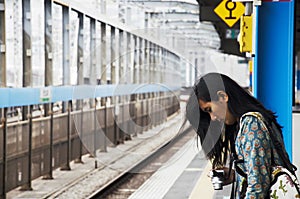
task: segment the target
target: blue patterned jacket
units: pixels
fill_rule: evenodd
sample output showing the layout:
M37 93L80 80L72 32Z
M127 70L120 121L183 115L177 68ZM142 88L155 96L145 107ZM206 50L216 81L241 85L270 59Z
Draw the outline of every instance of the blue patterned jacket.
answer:
M283 165L282 161L275 149L271 139L269 135L269 132L265 124L262 120L262 115L257 112L250 112L243 115L240 119L240 128L237 135L235 142L235 148L237 153L238 159L242 159L244 163L239 163L237 166L245 173L247 174L247 180L236 172L236 198L255 199L264 199L268 195L268 191L270 186L271 169L272 161L271 155L271 151L273 151L274 160L276 165Z

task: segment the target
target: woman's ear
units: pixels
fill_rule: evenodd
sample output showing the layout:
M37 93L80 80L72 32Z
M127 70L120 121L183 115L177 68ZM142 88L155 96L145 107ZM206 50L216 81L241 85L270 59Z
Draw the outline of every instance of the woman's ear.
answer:
M219 91L217 91L217 96L218 94L219 100L220 102L225 101L223 102L228 102L228 96L226 92L221 90Z

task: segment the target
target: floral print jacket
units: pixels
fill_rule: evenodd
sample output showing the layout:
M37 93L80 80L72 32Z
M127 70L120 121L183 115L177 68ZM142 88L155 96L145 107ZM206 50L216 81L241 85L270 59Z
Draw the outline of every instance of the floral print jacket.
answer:
M243 163L238 163L237 166L247 175L247 179L243 177L236 172L236 198L255 199L263 199L267 196L270 185L272 158L272 152L274 157L274 163L277 165L282 165L282 161L274 148L272 141L269 135L269 132L265 124L261 119L262 118L261 114L256 112L251 114L251 112L245 114L241 117L240 122L240 128L236 138L235 144L235 148L237 153L238 159L243 160Z

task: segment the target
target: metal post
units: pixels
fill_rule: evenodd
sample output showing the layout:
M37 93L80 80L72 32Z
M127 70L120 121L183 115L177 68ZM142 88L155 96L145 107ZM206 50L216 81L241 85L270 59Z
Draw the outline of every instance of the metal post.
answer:
M107 152L107 145L106 141L107 137L107 133L108 129L107 124L107 100L106 96L104 100L105 102L105 112L104 121L105 127L104 131L105 129L104 136L105 134L104 139L104 152Z
M5 54L6 48L5 50L6 46L5 41L6 41L5 34L5 2L4 0L0 0L0 66L1 64L0 71L0 87L6 87L6 58Z
M157 60L157 56L156 58L157 52L157 45L155 44L153 44L153 64L152 62L153 77L152 82L155 83L157 82L157 63L158 65Z
M52 162L54 161L52 161L53 155L53 140L54 138L53 133L54 127L53 129L54 123L54 118L53 107L54 103L51 103L50 121L50 151L49 155L50 161L50 166L49 179L53 179L53 166Z
M143 130L146 131L148 130L148 93L143 93ZM147 70L146 68L145 66L145 70Z
M30 4L30 0L22 0L22 9L23 21L22 25L23 29L23 87L27 87L31 86L32 82L31 53L32 53L31 44L31 15ZM26 117L26 112L25 115Z
M46 180L50 179L53 179L53 167L52 163L53 153L53 127L54 123L53 120L54 122L53 114L54 116L53 109L53 105L55 104L51 103L50 106L51 110L48 111L50 112L46 114L49 115L50 113L50 135L49 152L49 173L42 178Z
M83 134L83 100L80 100L80 111L81 109L80 115L81 113L80 122L80 134L79 132L80 136L79 151L79 156L80 157L76 158L74 162L77 163L83 163L82 158L82 150L83 144L82 146Z
M285 145L288 153L292 158L292 98L294 89L292 84L293 80L293 50L294 16L294 5L295 1L290 1L288 2L263 2L262 5L257 7L257 33L257 43L254 64L254 76L256 81L254 83L254 90L257 97L265 106L278 114L278 122L283 126L283 130ZM279 92L282 97L279 97Z
M118 121L119 107L118 96L115 104L114 107L114 125L113 123L114 127L113 128L114 130L113 143L115 147L118 143L119 136L118 133L119 132L118 125Z
M129 110L131 121L134 123L129 125L133 126L135 128L137 120L136 113L136 105L135 107L136 102L135 104L136 98L136 94L131 94L130 97ZM137 136L136 129L130 129L131 131L132 136Z
M123 71L124 65L123 67L124 61L124 45L121 44L124 44L124 34L123 30L119 30L119 53L118 53L120 58L119 61L119 83L122 83L122 75L124 75Z
M151 41L149 44L149 82L147 83L152 84L153 82L153 48L154 50L153 45L154 45ZM153 93L148 92L150 93L148 93L148 98L147 100L148 104L147 109L148 121L148 125L149 129L152 129L153 125L153 123L150 118L151 114L150 116L150 111L153 104Z
M27 116L27 117L29 121L29 126L28 147L28 161L27 170L28 178L26 184L23 185L20 190L25 191L32 190L31 180L32 166L31 167L32 163L32 113L33 105L30 105L29 108L29 112Z
M144 40L143 38L139 38L140 42L139 40L139 82L140 84L144 82L142 80L144 75L145 75L143 70L144 66L144 60L145 60L143 55L144 51L145 50L143 44L144 46Z
M95 169L98 168L97 161L97 157L96 159L97 153L96 155L97 151L97 105L96 107L97 103L97 99L95 97L94 102L94 144L93 155L95 159Z
M121 108L119 109L123 112L120 114L119 120L120 120L120 124L118 125L121 125L120 134L120 139L123 144L125 139L124 123L124 114L125 116L124 111L125 113L124 108L124 100L122 100L120 100L121 105L122 106L122 110ZM121 96L120 97L120 99L122 98L123 99L123 96ZM122 118L121 120L120 117Z
M119 83L123 83L122 79L122 75L124 75L124 63L125 65L124 46L125 46L124 43L125 43L124 38L124 31L120 29L119 32L119 57L122 59L119 59ZM123 121L124 115L123 106L125 105L122 105L122 110L120 107L119 112L117 119L115 120L118 121L118 125L121 125L121 128L119 128L120 140L121 143L124 143L124 134L122 126L123 126ZM122 104L123 102L123 96L119 96L119 102L117 103ZM121 117L122 119L122 120L120 119ZM121 115L120 113L121 110Z
M161 52L160 50L161 56L160 54L161 58L161 62L160 63L162 64L160 64L162 68L161 69L161 73L159 74L161 74L160 78L161 77L160 81L163 85L164 81L165 73L165 66L166 68L165 61L165 56L164 58L165 54L164 56L165 49L161 47Z
M62 5L63 17L63 22L62 20L63 26L63 65L63 85L69 85L70 83L70 66L69 62L70 52L70 43L69 28L70 24L69 19L69 7L63 6Z
M115 32L115 36L111 35L115 38L112 41L113 45L112 46L112 50L114 54L112 57L113 62L111 63L115 63L112 66L112 75L113 73L112 80L112 84L118 84L120 83L119 74L119 68L121 60L121 56L119 47L120 43L120 29L116 29ZM112 118L114 119L113 126L114 131L113 144L115 146L118 144L119 140L119 131L118 124L119 104L119 96L114 96L112 102L113 100L114 105L113 112L114 117Z
M3 147L3 152L2 157L3 155L2 162L3 160L2 167L2 189L1 198L5 199L6 197L6 183L7 177L6 173L7 161L6 151L7 139L7 108L4 108L4 114L2 118L1 119L2 124L3 128Z
M116 82L116 63L115 59L116 55L116 30L114 26L109 26L110 34L110 46L106 48L109 49L110 49L110 56L109 60L110 64L109 65L111 74L110 75L110 81L106 83L111 84L115 84ZM114 97L109 97L111 105L112 104L114 103Z
M83 107L84 103L82 99L81 102L81 119L80 134L80 139L81 137L80 144L80 154L79 161L77 162L82 163L83 163L82 158L83 150L82 152L83 143L82 145L83 135L83 114L84 116L83 111Z
M162 80L162 74L163 70L162 65L162 49L159 45L158 48L158 53L157 55L158 59L158 63L157 63L159 67L158 70L158 81L159 83L163 83Z
M61 166L61 170L71 170L70 164L71 158L71 115L72 107L72 103L71 99L68 103L68 107L67 112L68 110L67 121L67 150L66 154L67 152L67 158L66 163L62 168Z
M106 25L105 23L101 23L101 84L106 84L107 80L106 75Z
M101 23L101 74L102 72L100 82L102 84L107 84L106 65L106 32L106 25L105 23ZM101 105L106 107L106 100L103 98L101 98ZM101 150L106 151L106 143L104 143L104 149Z
M141 125L140 123L141 127L141 133L143 133L145 124L144 111L145 111L144 108L145 98L145 94L143 94L145 93L141 94Z
M44 6L45 14L44 12L45 17L44 21L45 39L45 86L48 86L53 84L53 76L52 72L53 60L52 61L53 56L52 51L53 51L52 46L52 1L50 0L45 0L44 2Z
M96 23L95 19L91 18L90 19L90 81L91 85L97 85L96 68Z
M149 41L145 40L145 72L146 76L145 81L146 84L151 82L150 77L151 70L150 69L150 57L151 43ZM149 106L149 101L150 95L149 93L145 93L144 96L144 101L146 104L145 116L144 120L145 122L144 129L147 131L149 128L148 122L150 121L148 113L149 114L148 110Z
M23 21L22 26L23 34L22 32L23 40L23 48L22 46L23 52L23 70L22 75L23 73L22 86L25 87L30 87L32 83L32 70L31 55L32 51L31 46L31 15L30 4L30 0L22 0L22 11ZM24 119L25 121L28 114L28 107L23 107L22 114L23 121Z
M77 83L78 85L82 85L84 84L83 71L83 47L84 49L83 40L83 26L84 16L82 13L78 13L79 26L78 31L77 52L77 72L78 70ZM83 103L82 100L77 100L76 103L76 109L78 110L80 109L79 107L81 106L81 114L82 112ZM81 157L82 153L82 143L80 140L80 156L78 160L75 160L76 163L82 163ZM80 116L83 117L83 115ZM83 138L81 137L80 137L81 139ZM82 123L81 124L82 126Z
M116 56L116 34L115 27L111 26L111 45L110 47L111 51L110 55L111 53L111 61L110 65L111 69L111 84L115 84L116 82L116 60L115 62Z
M78 75L77 84L80 85L84 84L83 75L83 47L84 49L83 40L83 25L84 15L82 13L78 13L79 24L78 35L77 53L77 63Z
M133 82L131 80L131 71L132 73L131 66L132 66L131 63L131 52L132 54L131 49L132 51L131 46L131 33L127 32L126 37L127 42L126 45L127 47L126 52L126 56L125 73L126 75L125 76L126 80L125 78L125 83L129 83Z
M138 82L137 77L138 79L137 69L138 71L138 50L137 46L138 46L137 40L138 40L137 36L133 35L133 55L134 57L132 61L133 61L132 72L133 78L132 76L133 84L137 84ZM131 120L132 120L134 124L130 124L135 128L136 126L137 119L136 114L136 103L135 103L137 99L136 94L132 94L131 96L130 94L130 105L129 103L130 108L129 108ZM137 132L136 131L137 129L130 129L134 132L132 132L133 136L137 136Z
M45 9L44 16L44 25L45 37L44 35L45 43L45 86L49 86L53 84L53 76L52 72L53 62L53 55L52 50L53 52L52 45L52 1L50 0L45 0L44 3L44 11ZM47 116L50 111L50 109L49 104L45 104L44 107L44 115Z
M69 64L70 58L70 40L69 29L70 25L69 18L69 7L62 5L62 18L63 16L62 22L63 32L62 30L63 46L63 85L69 85L70 83L70 62ZM65 112L67 107L67 103L65 102L63 102L63 104L62 111Z
M149 71L148 65L149 65L149 41L145 40L144 41L144 68L145 76L147 76L143 79L146 79L142 82L144 83L148 83Z
M133 83L136 84L137 82L137 77L138 79L137 75L138 61L138 56L137 41L137 36L134 35L133 38L134 45L133 48L134 52L133 65Z
M149 63L148 68L149 74L148 72L149 77L148 75L149 80L148 78L148 83L152 83L152 63L153 65L152 61L153 63L152 50L152 44L153 43L149 42L149 48L148 52L149 60L148 64Z
M149 101L151 100L150 95L150 93L145 93L146 97L145 96L146 102L146 111L145 109L146 113L145 116L146 114L146 130L149 130L150 128L150 124L151 120L150 122L149 109L149 103L150 105Z

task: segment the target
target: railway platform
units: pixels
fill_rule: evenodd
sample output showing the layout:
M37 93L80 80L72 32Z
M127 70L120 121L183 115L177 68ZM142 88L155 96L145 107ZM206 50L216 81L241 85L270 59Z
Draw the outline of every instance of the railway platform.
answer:
M58 169L53 172L53 179L49 180L44 180L42 177L32 181L32 186L33 190L29 191L22 191L18 188L7 193L7 198L77 198L86 198L100 187L115 177L119 175L119 173L127 169L131 165L140 160L148 153L152 151L177 135L182 121L182 114L176 113L169 117L167 122L163 124L152 128L142 134L139 134L131 140L115 147L107 147L107 152L98 152L96 158L86 155L82 157L83 163L76 163L72 162L70 165L71 169L70 171L65 171Z
M215 191L208 176L207 176L211 168L211 164L206 159L196 146L194 140L190 140L162 167L156 172L137 190L128 199L195 199L230 199L231 186L224 186L222 190Z
M7 198L14 198L18 199L23 198L41 199L42 198L77 199L90 198L99 188L118 176L122 172L141 160L147 154L161 146L178 135L178 132L183 121L182 113L178 112L173 115L162 125L157 126L141 134L139 134L131 140L115 147L108 147L106 152L98 152L96 158L86 154L82 159L83 163L70 163L71 171L65 171L58 169L53 172L53 179L44 180L43 178L39 178L32 181L32 191L20 191L18 188L7 193ZM210 165L201 153L201 149L197 147L197 141L196 136L190 140L158 170L138 189L130 196L130 199L148 199L168 198L183 199L194 199L198 198L209 199L225 199L229 195L229 191L226 187L223 191L214 191L207 175L210 169Z

